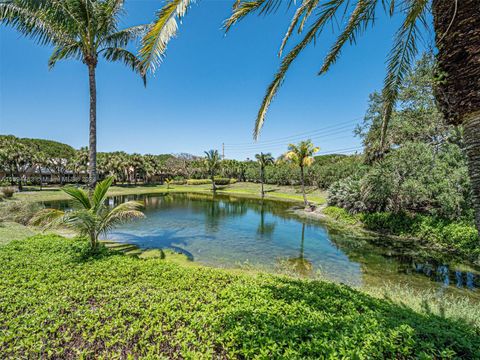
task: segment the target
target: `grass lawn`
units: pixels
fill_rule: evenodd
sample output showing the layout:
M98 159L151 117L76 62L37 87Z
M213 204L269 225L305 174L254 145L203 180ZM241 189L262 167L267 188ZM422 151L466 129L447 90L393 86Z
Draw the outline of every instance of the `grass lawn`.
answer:
M353 359L462 358L469 359L480 358L480 331L466 322L418 312L385 300L380 300L346 286L317 281L298 280L270 275L245 275L212 268L188 266L158 258L143 259L105 252L95 257L88 256L85 242L49 235L13 242L0 248L0 353L3 358L47 358L128 359L147 358L228 359L232 358L283 359L303 359L338 358Z
M109 195L121 195L170 192L211 192L211 185L171 185L169 190L166 185L150 186L141 186L113 186L110 188ZM69 199L67 195L57 188L47 188L41 191L34 189L37 191L27 191L15 194L14 198L32 201L41 201L62 200ZM292 201L304 201L299 187L270 185L264 186L267 193L266 198ZM227 194L254 197L260 197L260 184L250 183L237 183L227 186L218 191L219 194ZM325 193L315 188L309 188L307 191L308 199L314 203L323 204L326 200Z
M38 232L34 230L35 229L13 222L5 222L0 224L0 246L9 243L10 241L23 239L34 235Z

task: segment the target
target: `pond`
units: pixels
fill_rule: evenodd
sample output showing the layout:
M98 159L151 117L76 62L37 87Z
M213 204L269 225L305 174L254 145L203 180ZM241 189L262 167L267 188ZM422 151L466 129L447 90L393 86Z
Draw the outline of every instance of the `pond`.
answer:
M388 240L384 238L360 238L332 228L320 222L301 218L294 214L291 204L273 201L264 201L220 195L196 194L154 194L116 197L107 199L111 206L129 200L143 200L147 218L117 227L107 236L111 240L132 244L142 249L171 249L185 254L192 260L209 266L255 268L273 272L292 273L307 277L319 277L356 286L377 286L387 283L404 284L417 288L432 288L440 294L449 293L463 294L480 301L480 271L469 266L457 263L441 254L437 254L417 249L413 242ZM55 204L61 207L69 207L67 202Z

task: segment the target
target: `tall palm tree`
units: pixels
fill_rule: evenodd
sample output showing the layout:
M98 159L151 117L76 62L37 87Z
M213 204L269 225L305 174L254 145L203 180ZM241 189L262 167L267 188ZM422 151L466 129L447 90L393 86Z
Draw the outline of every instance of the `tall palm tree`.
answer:
M31 224L37 226L44 226L44 228L49 228L54 226L63 225L71 228L79 233L79 235L89 238L92 250L96 248L98 244L98 239L101 234L106 235L114 226L125 222L129 220L143 217L144 215L140 210L144 205L137 201L131 201L123 203L111 209L105 203L108 190L112 183L114 177L109 177L97 184L92 194L89 194L82 189L68 186L61 189L73 199L75 205L80 209L66 212L56 209L44 209L39 211L31 220Z
M264 190L265 174L265 169L267 165L270 165L274 163L274 159L271 153L265 153L261 152L260 154L256 154L255 156L260 166L260 170L261 190L261 196L263 199L265 194Z
M306 47L317 39L326 28L335 28L338 23L343 24L337 39L326 56L319 73L324 75L338 59L345 44L356 42L357 38L369 28L377 24L378 12L384 12L388 17L403 16L387 60L387 72L382 93L383 97L383 121L380 152L384 151L386 133L403 78L412 66L418 52L417 43L422 37L422 30L429 30L429 14L433 15L433 27L436 42L439 79L436 94L438 102L448 122L455 125L463 125L466 148L473 194L477 228L480 234L480 80L480 68L479 64L480 48L480 21L478 0L331 0L327 1L313 0L231 0L234 4L232 16L225 22L226 31L249 14L271 15L283 6L290 6L296 9L280 46L279 55L282 59L280 67L267 90L257 115L254 130L255 139L259 136L270 104L281 85L292 63ZM158 18L148 35L144 40L142 55L147 64L158 60L163 56L168 42L177 30L175 18L183 17L192 0L170 0L158 14ZM285 56L283 53L294 31L301 34L301 38ZM161 38L157 46L153 46L156 38Z
M220 168L221 163L221 159L218 150L210 150L204 152L206 156L204 162L205 166L210 177L212 182L212 191L216 193L215 176L217 172Z
M96 69L100 55L107 61L120 61L141 75L146 85L145 72L139 59L133 53L126 49L127 45L146 31L148 25L135 26L120 30L119 21L123 11L124 0L1 0L0 5L0 23L11 26L24 35L32 38L39 43L45 45L51 45L55 47L47 65L52 69L58 60L71 59L81 60L88 68L90 98L89 131L89 186L94 189L97 179L96 155L97 133L96 129L97 119Z
M300 174L302 193L304 201L304 205L307 207L308 203L305 191L305 187L304 172L305 167L309 167L314 161L313 155L318 152L319 148L314 146L310 140L305 141L301 141L298 145L290 144L288 148L288 151L285 156L287 160L288 159L298 166L300 170Z

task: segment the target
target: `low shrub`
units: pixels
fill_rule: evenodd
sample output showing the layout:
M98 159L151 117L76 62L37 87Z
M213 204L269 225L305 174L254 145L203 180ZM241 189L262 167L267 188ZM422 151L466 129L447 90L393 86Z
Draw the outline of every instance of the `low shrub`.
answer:
M361 214L361 219L365 227L370 230L395 235L407 237L412 237L441 245L455 250L471 259L476 259L480 254L480 240L475 225L467 221L456 221L430 216L417 214L403 213L396 214L383 212L385 213L381 213Z
M32 217L43 207L35 202L24 201L16 200L11 200L0 203L0 221L10 221L25 225L27 225Z
M13 186L2 187L1 191L6 198L12 198L16 190Z
M172 180L170 183L170 184L175 185L183 185L187 184L187 180L183 179L179 179L177 180Z
M0 248L0 273L9 275L0 277L0 352L5 359L34 358L125 358L254 359L412 359L416 358L427 359L480 358L480 334L478 329L462 319L440 316L427 312L416 312L403 305L376 298L346 286L320 281L297 280L269 275L240 275L212 268L184 266L159 259L146 260L110 253L88 258L87 243L49 235L13 242Z
M229 185L231 183L231 179L229 178L214 178L215 184L218 185Z
M211 184L211 179L188 179L187 181L187 185L200 185Z
M347 225L354 225L359 223L360 219L358 215L355 215L351 214L346 210L342 208L331 206L329 206L322 210L324 214L333 219Z

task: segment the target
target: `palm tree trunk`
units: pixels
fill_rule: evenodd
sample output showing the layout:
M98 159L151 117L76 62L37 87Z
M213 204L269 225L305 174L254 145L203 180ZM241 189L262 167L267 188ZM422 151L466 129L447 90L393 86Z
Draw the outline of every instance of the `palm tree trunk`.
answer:
M478 0L433 0L432 8L436 38L438 74L439 81L435 90L435 97L447 121L453 125L464 125L464 138L471 182L477 229L480 235L480 21Z
M263 200L265 194L264 189L264 171L265 170L261 169L261 196Z
M308 204L308 203L305 191L304 176L304 168L302 165L300 168L301 181L301 185L302 193L304 201L304 205L307 206Z
M468 160L470 179L473 195L473 203L475 211L475 220L477 228L480 234L480 111L464 120L464 139L466 148L466 152Z
M212 190L215 194L216 190L216 186L214 178L214 174L212 172L211 176L212 186Z
M96 82L95 73L96 67L93 63L88 65L89 73L89 78L90 100L90 114L89 137L89 162L88 166L89 178L89 185L90 189L94 190L97 180L96 157L96 100Z

